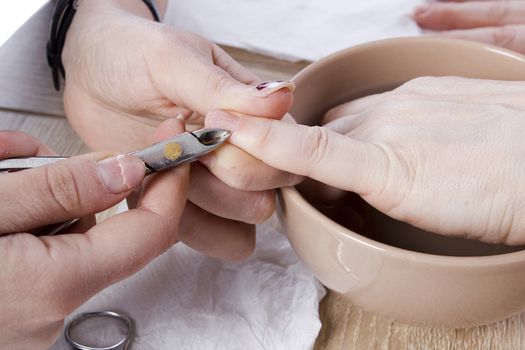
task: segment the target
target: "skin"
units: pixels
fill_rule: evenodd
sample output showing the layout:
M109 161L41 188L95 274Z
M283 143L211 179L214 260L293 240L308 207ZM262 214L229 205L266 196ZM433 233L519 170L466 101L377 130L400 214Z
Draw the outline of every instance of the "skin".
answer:
M329 112L324 119L325 127L311 127L263 118L245 118L219 111L210 113L206 119L206 127L226 127L233 131L231 142L272 166L287 171L309 177L342 190L356 192L370 204L389 216L412 224L423 229L450 236L462 236L489 242L525 244L525 199L524 195L525 168L521 159L525 151L525 103L523 98L525 82L484 81L452 77L440 78L420 78L409 82L390 92L363 98L340 106Z
M203 125L203 115L214 109L229 110L261 117L280 119L292 105L292 92L286 88L276 91L255 89L261 80L241 66L216 45L197 35L151 21L151 13L141 1L91 0L82 1L68 33L62 57L66 72L66 82L64 96L65 110L73 127L89 146L96 150L108 149L126 151L143 147L159 122L182 115L189 129ZM274 169L231 144L227 144L214 153L202 158L200 164L192 165L188 204L185 209L180 227L180 240L198 250L209 255L230 260L240 260L250 255L255 245L255 223L262 223L273 213L275 205L274 188L297 183L300 177Z
M483 42L507 48L525 54L525 2L519 0L503 1L505 0L479 1L442 1L422 5L414 10L413 18L422 28L437 31L439 35L443 35L449 37Z
M36 237L27 231L53 222L89 215L108 208L122 200L142 182L144 175L144 165L140 159L129 156L118 161L109 154L97 153L72 158L49 166L0 175L0 200L2 208L0 212L0 254L2 261L0 272L0 298L2 302L0 309L0 349L47 349L55 342L63 327L64 318L99 291L137 271L177 241L177 224L182 214L189 185L189 167L184 166L150 177L145 183L136 209L115 216L85 231L77 226L60 235ZM1 131L0 136L0 158L19 156L46 155L52 153L36 140L22 133ZM167 122L154 135L153 140L158 141L183 131L181 123ZM110 172L104 172L97 160L108 158ZM164 193L172 193L168 199Z

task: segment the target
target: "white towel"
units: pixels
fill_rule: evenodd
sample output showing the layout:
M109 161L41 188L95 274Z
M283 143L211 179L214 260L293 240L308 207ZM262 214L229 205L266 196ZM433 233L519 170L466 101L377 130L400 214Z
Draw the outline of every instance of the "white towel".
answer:
M300 59L315 60L344 48L366 42L393 37L418 35L422 32L410 17L414 7L426 2L422 0L224 0L220 1L210 0L194 0L190 1L170 0L165 22L190 31L198 33L218 43L247 49L285 59L296 60Z
M257 227L257 250L248 261L234 263L206 257L181 244L176 245L135 275L101 292L75 312L73 316L83 312L107 310L123 311L135 320L136 334L132 349L141 350L175 349L180 350L298 350L311 349L320 328L318 313L318 301L324 296L325 290L299 260L282 234L273 228L276 220ZM86 327L87 334L82 334L82 339L87 340L98 346L108 346L115 337L116 327L106 327L100 334ZM62 336L52 350L70 350Z

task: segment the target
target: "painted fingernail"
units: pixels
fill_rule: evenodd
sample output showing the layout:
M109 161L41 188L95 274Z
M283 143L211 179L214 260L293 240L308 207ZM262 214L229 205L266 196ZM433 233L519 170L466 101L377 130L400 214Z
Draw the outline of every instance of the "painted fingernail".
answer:
M229 113L221 111L213 111L208 113L206 117L206 121L205 126L211 128L219 128L227 130L234 132L238 129L239 121L239 117Z
M295 84L292 82L279 80L277 81L273 81L265 82L261 83L254 87L254 89L258 95L264 96L268 96L272 94L277 91L284 89L288 89L290 91L294 91L295 89Z
M114 194L119 194L137 186L142 182L145 174L145 166L143 161L139 158L128 155L118 155L118 156L102 160L97 162L97 171L107 191Z

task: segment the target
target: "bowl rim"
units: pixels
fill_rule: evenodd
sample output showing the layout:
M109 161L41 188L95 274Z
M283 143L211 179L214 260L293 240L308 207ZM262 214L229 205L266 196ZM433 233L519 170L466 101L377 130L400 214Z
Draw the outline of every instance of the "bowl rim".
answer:
M451 256L423 253L396 247L374 240L359 234L339 224L320 212L299 193L295 186L290 186L279 189L282 195L306 212L306 215L318 220L324 225L332 226L336 229L328 234L341 235L360 245L383 252L395 259L415 260L425 263L436 265L450 265L466 267L483 267L523 263L525 259L525 249L515 252L484 256ZM304 76L331 62L343 58L348 55L379 48L389 47L393 45L413 45L433 43L443 45L461 46L474 50L489 51L497 55L503 55L521 61L525 64L525 55L488 44L459 39L430 37L408 37L384 39L361 44L337 51L310 64L295 75L290 81L297 83Z
M424 36L416 37L400 37L377 40L352 46L335 52L312 62L292 77L291 81L295 83L312 70L317 69L317 66L327 64L349 54L362 52L378 48L383 48L395 45L408 45L431 44L445 45L459 47L466 47L473 50L486 51L505 56L521 61L525 61L525 55L496 46L490 44L461 39Z

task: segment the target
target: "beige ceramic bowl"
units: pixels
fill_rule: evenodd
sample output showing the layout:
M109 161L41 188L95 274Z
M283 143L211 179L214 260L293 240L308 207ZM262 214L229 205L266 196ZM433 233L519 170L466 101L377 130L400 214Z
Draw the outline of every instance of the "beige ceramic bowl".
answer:
M344 227L323 214L307 201L295 187L288 187L280 192L278 214L294 249L322 283L329 288L346 296L352 303L388 319L402 322L453 327L459 327L489 323L509 316L525 309L525 251L515 247L496 246L460 239L447 238L424 232L384 216L351 195L343 202L347 215ZM385 91L416 77L450 75L477 78L509 80L525 80L525 57L490 46L470 42L424 38L411 38L381 41L354 47L334 54L310 65L296 76L295 103L291 113L298 122L315 126L326 111L337 104L375 92ZM367 229L359 234L347 229L360 220L365 221Z

